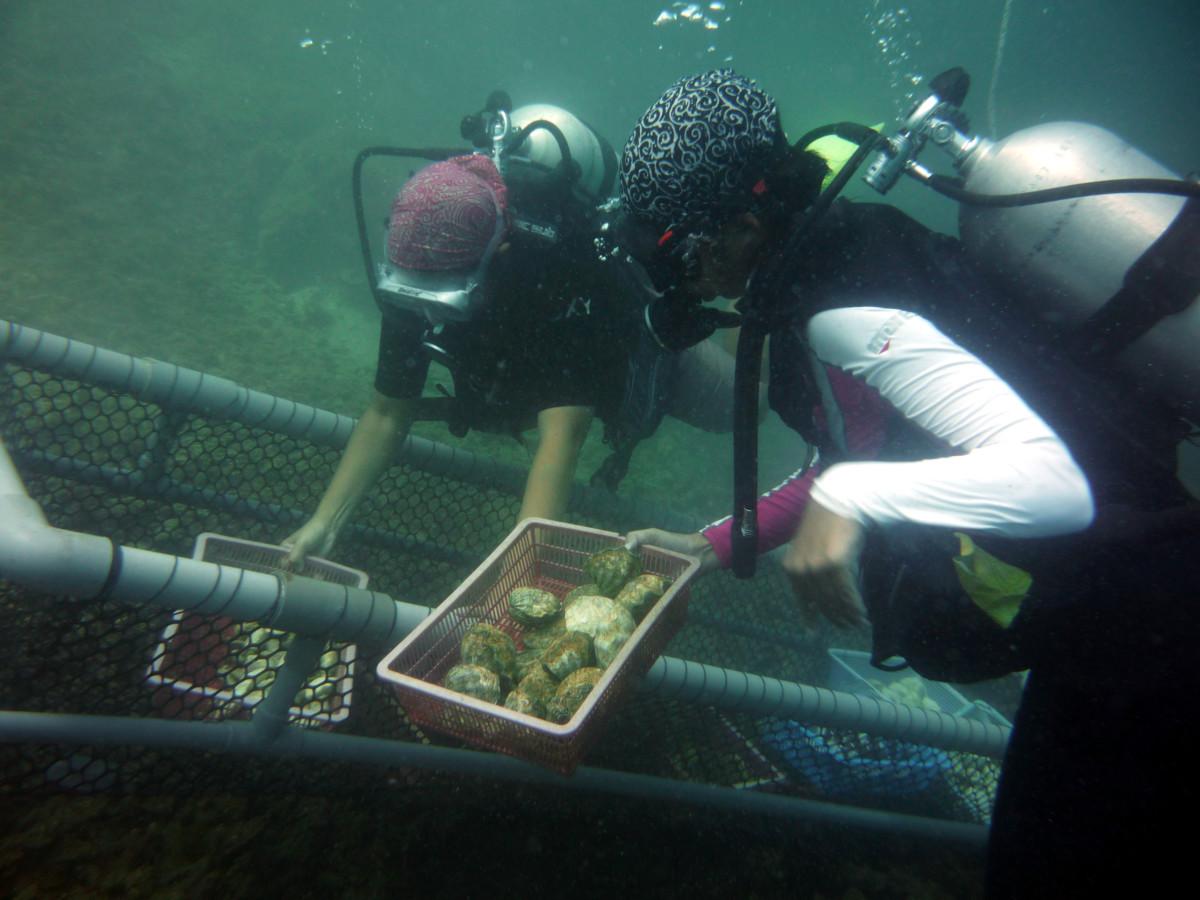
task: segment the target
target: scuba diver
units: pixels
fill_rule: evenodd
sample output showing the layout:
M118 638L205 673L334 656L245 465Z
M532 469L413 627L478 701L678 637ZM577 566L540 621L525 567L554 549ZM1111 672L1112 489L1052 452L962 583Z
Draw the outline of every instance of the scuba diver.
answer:
M1166 810L1198 797L1184 751L1200 677L1190 656L1200 637L1194 602L1200 594L1200 514L1176 476L1176 449L1190 427L1178 412L1199 394L1195 352L1175 353L1174 407L1122 373L1126 352L1162 328L1189 347L1198 335L1193 301L1200 289L1197 185L1169 178L1053 189L1036 196L979 198L953 179L932 175L913 161L918 145L931 135L965 161L1003 161L1003 147L964 139L965 72L946 72L900 136L886 139L863 127L820 129L789 145L773 99L751 81L726 68L680 79L639 119L624 149L620 177L620 245L642 262L659 292L649 320L677 324L680 345L713 331L703 305L715 297L741 298L736 389L756 381L763 343L769 335L769 404L810 446L810 460L785 482L756 499L753 417L736 414L734 513L693 535L648 528L627 534L627 547L647 544L698 555L704 566L751 574L755 555L786 544L783 566L799 601L839 626L872 625L873 663L950 681L970 681L1030 669L1003 768L988 845L988 897L1091 896L1123 878L1168 879L1185 865L1184 836L1168 833ZM1129 215L1145 238L1129 254L1120 242L1085 242L1085 249L1125 261L1111 288L1126 314L1094 309L1073 335L1062 327L1073 315L1034 317L1014 307L958 240L932 232L891 206L836 199L836 192L871 153L870 181L905 171L960 199L1008 206L1127 190L1173 193L1156 231L1154 215ZM836 176L809 146L815 135L850 134L861 146ZM1018 228L1034 248L1018 259L1042 266L1037 250L1072 231L1060 217L1047 232ZM1156 310L1129 316L1128 305L1153 300ZM1058 280L1087 281L1074 269Z
M476 150L373 148L363 151L355 165L355 197L365 265L382 317L373 399L354 430L336 472L311 518L286 539L289 566L297 566L307 554L327 555L354 508L391 463L415 420L438 419L460 438L471 428L521 437L531 427L539 433L517 521L533 516L557 519L565 512L581 447L595 417L605 422L605 439L614 449L592 479L615 490L637 441L651 434L666 413L705 430L728 431L732 426L733 355L710 341L677 354L657 344L639 323L653 291L634 264L600 257L595 241L603 203L613 191L616 155L598 134L569 111L541 104L512 109L506 94L495 91L482 112L464 118L461 130ZM436 159L409 179L395 199L388 218L385 260L376 265L366 227L361 185L363 162L377 155ZM452 376L454 393L422 398L431 361L444 365Z

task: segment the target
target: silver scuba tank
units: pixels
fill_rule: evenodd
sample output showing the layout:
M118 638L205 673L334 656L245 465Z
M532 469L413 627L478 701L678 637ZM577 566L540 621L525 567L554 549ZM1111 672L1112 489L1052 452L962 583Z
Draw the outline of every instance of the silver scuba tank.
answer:
M1171 225L1187 202L1181 197L1156 194L1118 193L1006 208L960 205L960 236L974 260L1011 290L1013 298L1042 319L1063 325L1068 333L1091 317L1122 289L1127 272ZM955 159L969 192L985 194L1013 194L1093 181L1126 178L1175 178L1179 177L1106 129L1080 122L1055 122L1024 129L998 141L977 139ZM1194 420L1200 413L1200 305L1194 298L1183 311L1165 316L1116 354L1118 368Z

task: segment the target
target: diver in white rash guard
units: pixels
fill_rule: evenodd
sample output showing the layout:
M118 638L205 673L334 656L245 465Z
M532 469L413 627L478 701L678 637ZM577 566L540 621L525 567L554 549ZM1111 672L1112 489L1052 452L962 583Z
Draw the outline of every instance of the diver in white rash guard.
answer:
M682 348L729 324L702 304L718 296L768 301L770 406L819 453L805 468L757 500L757 521L724 519L690 536L649 528L628 534L627 546L650 544L699 555L708 569L732 564L736 539L757 540L758 553L787 544L783 565L801 602L814 606L836 625L871 624L875 662L898 655L927 677L964 682L1028 668L1031 672L1006 756L989 842L987 897L1092 896L1133 870L1167 884L1186 867L1185 837L1163 825L1168 810L1200 800L1186 751L1192 729L1188 713L1200 684L1193 656L1200 639L1200 616L1192 612L1200 590L1200 514L1174 474L1180 433L1148 398L1123 394L1110 372L1083 370L1033 324L1019 320L967 263L958 240L932 233L891 206L835 201L820 220L805 219L827 172L824 160L802 146L788 146L774 102L752 82L726 69L677 81L638 121L625 147L621 166L622 246L643 263L661 294L646 310L645 323L662 345ZM1004 573L1008 595L997 605L987 571ZM767 283L778 296L754 294Z

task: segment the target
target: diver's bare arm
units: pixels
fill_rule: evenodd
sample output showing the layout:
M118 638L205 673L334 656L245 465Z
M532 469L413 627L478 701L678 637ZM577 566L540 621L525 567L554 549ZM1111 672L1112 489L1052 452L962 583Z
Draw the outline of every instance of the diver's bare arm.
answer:
M334 475L321 500L313 517L335 531L339 530L368 491L392 462L412 423L416 401L388 397L376 391L371 403L356 425Z
M593 417L593 410L588 407L552 407L541 411L538 416L539 442L527 480L518 520L530 517L558 519L565 513L581 447L587 436Z

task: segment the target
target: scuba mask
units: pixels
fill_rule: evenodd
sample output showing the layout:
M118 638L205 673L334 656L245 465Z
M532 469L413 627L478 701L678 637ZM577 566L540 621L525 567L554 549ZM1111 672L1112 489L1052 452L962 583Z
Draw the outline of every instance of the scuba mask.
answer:
M562 208L583 207L583 216L593 215L598 202L611 192L618 164L611 146L583 121L561 108L537 104L513 110L507 93L497 90L488 97L484 110L464 117L459 128L464 139L493 160L510 189L510 235L557 245L563 238L563 225L569 225L570 216ZM484 301L486 269L503 239L500 227L475 270L467 273L428 273L401 269L386 262L378 265L372 250L363 189L363 171L367 161L380 156L437 161L472 152L470 147L370 147L360 151L353 166L352 189L361 251L368 282L380 308L396 307L421 313L432 323L467 321ZM530 215L523 212L526 205L532 206Z
M485 285L489 267L504 237L506 228L504 218L498 207L494 232L477 266L469 272L421 271L399 267L386 260L379 264L374 293L379 304L419 313L434 327L447 322L463 322L471 320L486 294Z

